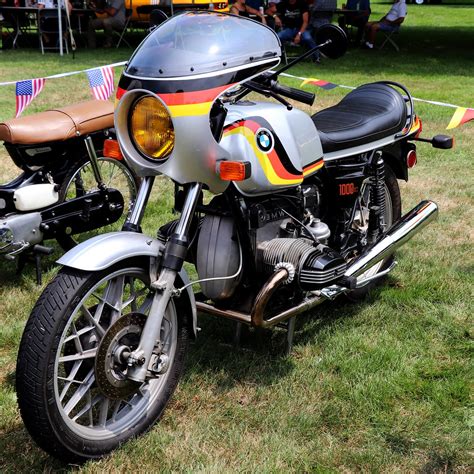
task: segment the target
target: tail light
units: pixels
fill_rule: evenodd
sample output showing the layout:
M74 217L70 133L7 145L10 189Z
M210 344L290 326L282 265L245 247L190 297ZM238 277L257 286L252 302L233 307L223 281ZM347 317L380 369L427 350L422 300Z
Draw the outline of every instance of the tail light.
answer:
M417 161L417 157L416 150L413 149L408 152L406 159L407 166L408 168L412 168L416 165Z

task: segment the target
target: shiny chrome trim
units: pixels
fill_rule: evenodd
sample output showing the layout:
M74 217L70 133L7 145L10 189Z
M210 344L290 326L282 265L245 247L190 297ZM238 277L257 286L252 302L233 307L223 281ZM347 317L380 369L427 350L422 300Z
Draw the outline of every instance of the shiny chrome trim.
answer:
M351 264L345 273L345 277L357 277L363 274L373 266L385 258L391 255L397 249L409 240L422 229L436 218L438 213L438 205L432 201L422 201L410 211L402 217L395 224L381 240L368 249Z

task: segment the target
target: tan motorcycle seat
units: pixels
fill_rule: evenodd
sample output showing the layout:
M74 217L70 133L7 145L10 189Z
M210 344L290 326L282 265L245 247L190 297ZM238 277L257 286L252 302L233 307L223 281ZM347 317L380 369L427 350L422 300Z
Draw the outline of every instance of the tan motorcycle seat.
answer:
M113 127L113 120L114 106L112 102L106 101L93 100L79 103L38 113L28 116L14 119L0 123L0 140L13 144L30 145L59 141L63 141L90 133L101 129Z

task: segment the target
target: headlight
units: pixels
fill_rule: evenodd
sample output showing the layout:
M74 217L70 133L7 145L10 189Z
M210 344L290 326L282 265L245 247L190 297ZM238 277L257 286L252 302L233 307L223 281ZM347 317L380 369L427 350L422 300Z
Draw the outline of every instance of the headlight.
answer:
M141 153L150 158L160 160L166 158L173 150L175 138L174 130L170 115L164 105L154 97L148 96L144 96L136 101L131 110L130 121L130 133L136 146Z

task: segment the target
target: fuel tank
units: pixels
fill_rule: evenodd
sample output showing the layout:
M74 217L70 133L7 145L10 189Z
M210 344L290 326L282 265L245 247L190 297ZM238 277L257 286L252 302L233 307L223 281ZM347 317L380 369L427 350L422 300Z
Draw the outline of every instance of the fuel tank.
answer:
M315 126L311 118L305 113L295 108L291 110L280 104L261 102L242 101L232 105L227 106L228 112L220 145L229 153L231 161L246 161L251 163L251 177L235 184L241 193L249 196L269 193L281 189L299 185L304 178L314 173L323 166L323 155L321 143Z

